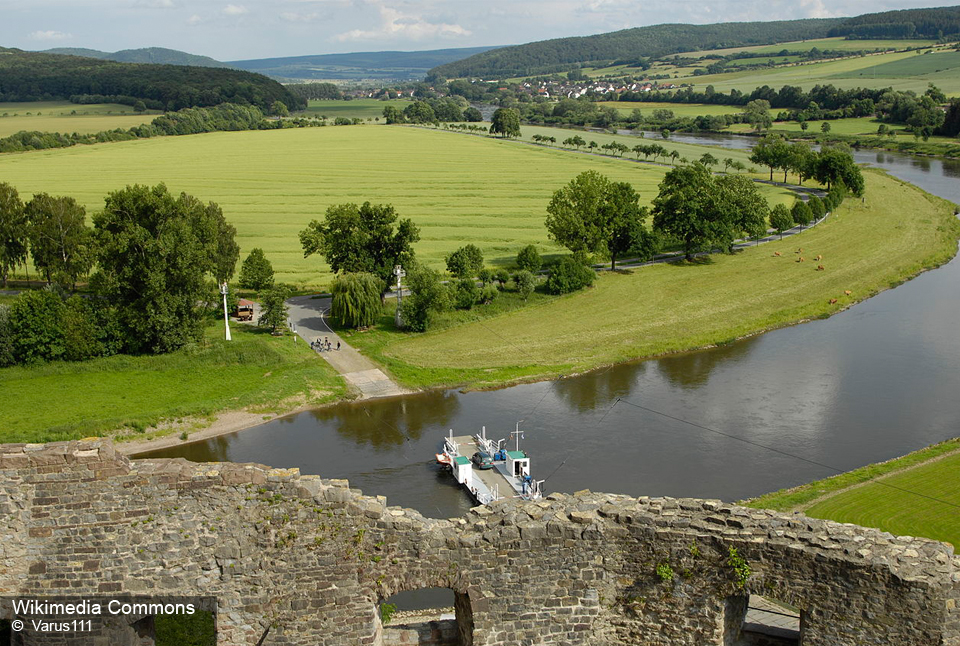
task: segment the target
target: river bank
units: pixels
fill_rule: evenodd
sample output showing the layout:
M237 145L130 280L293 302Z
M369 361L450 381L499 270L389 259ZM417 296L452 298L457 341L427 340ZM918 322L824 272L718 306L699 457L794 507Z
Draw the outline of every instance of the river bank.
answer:
M868 170L865 200L848 199L831 219L795 239L742 250L734 255L719 254L693 263L677 262L601 276L591 289L486 318L477 313L476 320L442 330L415 335L395 331L386 320L377 330L353 337L350 342L386 368L400 383L413 388L447 387L485 389L582 373L628 361L714 347L797 323L827 317L950 260L956 254L960 225L954 215L954 205L880 172Z

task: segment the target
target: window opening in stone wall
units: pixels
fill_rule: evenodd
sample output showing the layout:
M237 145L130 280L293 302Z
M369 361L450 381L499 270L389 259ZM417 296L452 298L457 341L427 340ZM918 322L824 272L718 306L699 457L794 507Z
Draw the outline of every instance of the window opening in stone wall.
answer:
M747 597L739 597L747 600L745 612L737 639L731 642L731 646L802 646L802 634L803 614L801 610L789 604L768 596L751 595Z
M473 620L468 595L455 592L448 588L424 588L398 593L382 601L378 607L383 625L382 646L473 646Z

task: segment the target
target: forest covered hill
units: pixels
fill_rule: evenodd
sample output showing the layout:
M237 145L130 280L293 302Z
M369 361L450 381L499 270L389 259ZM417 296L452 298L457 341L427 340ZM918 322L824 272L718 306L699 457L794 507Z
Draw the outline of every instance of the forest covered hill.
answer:
M305 108L306 100L294 95L277 82L262 75L240 70L222 68L126 63L83 57L22 51L18 49L0 48L0 102L55 100L68 100L78 103L94 103L109 102L135 105L139 100L148 108L174 111L189 107L206 107L227 103L253 105L267 112L275 101L280 101L291 110Z
M476 77L492 79L562 72L598 63L635 62L682 52L780 43L829 37L892 39L901 38L947 38L960 34L960 6L866 14L852 18L810 19L785 21L728 23L702 25L666 24L635 28L591 36L562 38L497 49L433 68L429 77L457 78Z
M45 50L39 53L70 55L121 62L159 64L227 68L232 66L206 56L197 55L177 50L159 47L144 48L122 50L113 53L84 48L56 48Z

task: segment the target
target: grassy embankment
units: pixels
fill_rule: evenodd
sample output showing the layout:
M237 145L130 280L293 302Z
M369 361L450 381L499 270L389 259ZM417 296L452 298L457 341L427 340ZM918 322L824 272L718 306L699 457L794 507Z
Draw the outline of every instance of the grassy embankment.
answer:
M960 499L956 475L960 466L960 439L953 439L889 461L871 465L832 477L790 489L775 492L747 501L747 506L785 511L798 510L814 517L879 528L900 535L923 536L960 545L960 517L956 512Z
M205 420L219 411L244 409L268 415L309 404L318 405L344 397L346 389L342 378L303 342L295 343L290 336L273 338L266 330L233 324L233 342L224 342L221 324L211 324L202 344L163 356L115 356L79 363L56 362L37 366L0 369L0 391L3 403L0 442L44 442L104 434L120 429L138 440L147 437L148 427L167 421L188 419L196 427L203 427Z
M21 131L32 131L89 134L121 128L125 130L152 121L161 113L154 111L136 114L130 106L115 104L94 104L84 105L61 101L39 102L0 103L0 137L6 137Z
M637 164L597 155L580 154L431 129L363 125L260 132L215 133L0 155L0 176L19 190L23 199L38 191L74 196L91 213L102 208L104 195L128 184L165 182L172 192L183 191L220 204L228 220L237 227L243 257L254 247L262 247L283 282L322 289L331 275L320 257L304 259L297 233L334 203L365 201L394 204L400 217L410 217L421 229L421 240L416 246L417 256L428 265L443 268L445 255L470 241L481 247L490 266L509 266L522 246L535 243L543 254L559 254L560 248L550 243L544 226L545 209L553 192L585 169L594 169L618 181L630 181L646 203L652 200L669 165ZM793 199L780 188L762 187L765 196L772 201ZM574 134L564 130L524 128L525 136L547 131L561 138ZM678 144L683 153L695 158L710 149ZM593 132L589 137L603 143L612 136Z
M662 264L629 272L601 275L595 286L584 292L548 300L520 310L421 335L404 334L383 330L356 336L352 342L386 366L400 381L416 386L441 385L489 386L532 377L545 378L637 358L725 343L750 334L830 314L952 258L960 229L950 204L884 174L867 171L867 201L849 200L828 221L796 238L751 249L731 256L717 255L695 263ZM797 263L794 249L802 246L807 262ZM822 254L825 271L817 271L813 256Z

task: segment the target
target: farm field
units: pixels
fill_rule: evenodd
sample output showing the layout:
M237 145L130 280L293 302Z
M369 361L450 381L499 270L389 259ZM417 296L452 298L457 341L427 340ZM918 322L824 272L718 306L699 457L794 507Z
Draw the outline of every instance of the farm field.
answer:
M126 129L152 121L158 116L159 112L136 114L130 106L115 104L98 104L82 105L63 101L49 102L0 103L0 137L5 137L21 131L34 131L89 134L119 128Z
M696 104L657 102L646 102L611 101L607 102L598 102L598 106L613 107L623 114L628 115L635 109L640 109L642 114L647 117L652 115L653 110L662 109L670 110L678 117L695 117L701 115L716 115L737 114L742 112L743 108L739 106Z
M210 325L203 345L160 356L116 356L75 363L55 362L32 367L0 368L0 387L4 394L4 421L0 435L0 442L41 442L80 438L108 432L122 426L142 428L169 418L204 416L223 410L253 406L266 412L278 412L307 403L320 404L344 397L346 390L342 378L303 343L293 343L290 337L272 337L267 330L232 324L233 342L224 342L222 321ZM51 399L63 405L50 406Z
M960 497L956 484L956 475L960 466L960 441L955 439L935 445L890 461L873 465L790 489L765 495L747 502L752 507L777 509L781 511L798 510L814 517L874 527L900 535L923 536L960 546L960 519L948 506L960 504ZM921 492L924 496L918 496L910 491ZM935 501L929 498L936 498L947 503Z
M841 88L870 87L892 87L899 90L912 90L922 93L931 81L938 86L948 95L960 95L960 76L955 70L936 68L942 71L926 71L931 63L913 59L948 56L948 53L922 54L915 52L898 52L870 55L861 57L767 69L711 74L694 77L683 77L677 81L694 82L698 88L713 85L718 92L728 92L733 88L747 93L759 86L766 85L776 88L786 85L798 86L808 90L815 85L830 83ZM893 63L898 65L880 72L886 65ZM911 68L917 70L909 76L905 71Z
M830 314L914 275L922 268L939 264L954 256L960 226L952 214L953 206L881 173L868 171L866 201L848 200L830 220L788 242L768 244L733 255L715 255L702 262L657 265L623 273L603 273L593 289L491 319L423 335L396 335L392 343L380 343L376 353L393 373L409 380L455 368L474 371L491 370L489 382L478 376L467 385L496 382L498 376L540 367L540 377L583 370L626 360L723 343L756 332ZM815 271L815 264L794 262L793 250L802 245L806 255L822 254L826 272ZM773 257L773 251L784 251L783 257Z
M310 100L306 112L307 116L326 116L327 119L332 120L338 117L353 118L374 119L378 117L382 118L383 111L386 106L391 105L402 110L412 102L408 100L392 100L382 101L378 99L354 99L352 100Z
M877 51L898 50L936 45L936 41L930 40L906 40L888 39L866 40L848 40L842 37L814 39L802 41L795 41L770 45L751 46L689 52L678 54L681 58L698 58L708 54L726 55L739 52L765 53L778 54L784 50L791 52L807 52L814 48L822 50L847 51Z
M242 258L254 247L262 247L282 280L299 286L322 287L331 278L327 266L318 256L304 260L297 233L334 203L366 201L394 204L400 217L410 217L421 229L421 240L416 246L417 255L428 265L442 268L444 256L469 241L481 247L490 265L510 265L521 247L535 243L545 252L557 251L544 230L545 209L553 192L583 170L594 169L618 181L631 181L645 201L651 201L668 167L532 146L516 142L422 128L365 125L284 130L203 134L0 155L0 177L17 188L25 199L38 191L74 196L91 214L101 207L107 193L130 184L166 184L172 192L184 191L221 206L228 220L237 227ZM781 189L764 186L768 199L781 194ZM686 145L690 154L709 149ZM569 131L542 129L559 135Z

